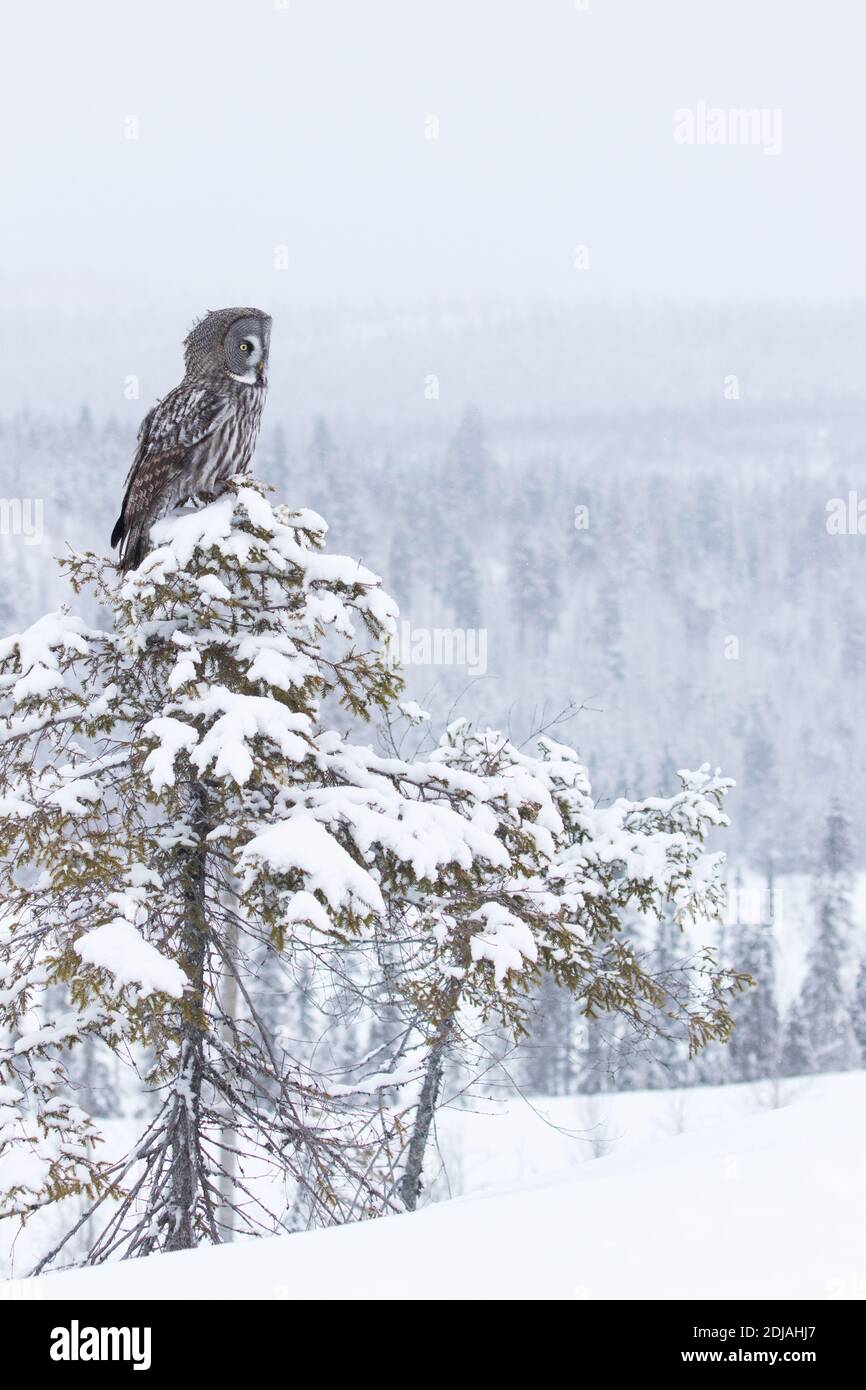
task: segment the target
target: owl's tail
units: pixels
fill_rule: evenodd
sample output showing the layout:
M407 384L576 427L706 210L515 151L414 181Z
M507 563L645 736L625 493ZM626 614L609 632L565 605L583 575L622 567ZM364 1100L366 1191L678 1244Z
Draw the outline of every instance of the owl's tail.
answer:
M137 520L127 529L124 515L122 512L114 527L111 537L111 547L121 546L119 565L120 570L125 573L137 568L145 557L149 527L149 518L144 522Z

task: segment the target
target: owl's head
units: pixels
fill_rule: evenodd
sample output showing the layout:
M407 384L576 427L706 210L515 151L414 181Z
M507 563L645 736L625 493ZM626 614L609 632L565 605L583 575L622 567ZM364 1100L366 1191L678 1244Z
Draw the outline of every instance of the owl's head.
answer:
M262 387L266 386L271 323L270 316L255 308L232 308L210 312L192 328L184 343L186 374L194 377L224 374L243 384Z

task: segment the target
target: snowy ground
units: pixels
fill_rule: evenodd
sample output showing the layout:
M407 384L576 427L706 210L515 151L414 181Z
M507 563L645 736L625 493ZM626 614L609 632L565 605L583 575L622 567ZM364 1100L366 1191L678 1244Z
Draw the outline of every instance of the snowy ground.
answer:
M866 1072L781 1085L630 1094L604 1099L596 1108L614 1152L595 1158L604 1136L594 1133L570 1138L516 1102L498 1116L447 1115L441 1140L446 1154L462 1130L460 1185L473 1187L474 1194L435 1204L418 1213L364 1224L55 1275L7 1289L12 1296L56 1298L389 1299L421 1298L498 1299L866 1297ZM549 1120L585 1129L587 1101L557 1100L538 1104Z

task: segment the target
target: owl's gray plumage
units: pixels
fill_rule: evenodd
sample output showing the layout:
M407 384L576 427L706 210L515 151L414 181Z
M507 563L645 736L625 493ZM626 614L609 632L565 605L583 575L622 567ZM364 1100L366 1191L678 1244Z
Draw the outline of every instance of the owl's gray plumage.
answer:
M153 407L140 426L136 455L127 479L122 509L111 538L112 546L121 545L120 566L123 571L137 568L146 553L150 528L160 516L193 497L210 498L218 494L231 476L248 471L254 450L266 395L271 318L255 308L236 308L210 312L192 328L185 341L185 373L182 382Z

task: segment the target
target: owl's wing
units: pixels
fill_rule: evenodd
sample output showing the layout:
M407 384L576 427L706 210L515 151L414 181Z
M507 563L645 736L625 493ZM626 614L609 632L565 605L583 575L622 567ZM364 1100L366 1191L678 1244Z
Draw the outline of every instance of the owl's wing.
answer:
M125 486L125 494L120 515L112 533L111 544L115 546L136 535L135 551L139 550L162 499L179 474L189 462L191 451L205 440L224 422L230 411L230 402L224 395L206 387L181 383L155 406L144 419L139 431L137 449ZM128 544L123 546L122 558L123 568L133 568L140 560L127 555ZM190 478L190 493L194 492L194 479Z

